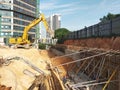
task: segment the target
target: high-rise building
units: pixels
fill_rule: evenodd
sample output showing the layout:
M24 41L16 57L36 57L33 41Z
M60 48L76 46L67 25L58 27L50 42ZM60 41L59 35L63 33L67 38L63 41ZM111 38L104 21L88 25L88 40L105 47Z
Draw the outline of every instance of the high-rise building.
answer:
M58 14L54 14L50 16L47 18L47 20L51 30L53 30L53 31L61 27L61 15ZM47 37L51 36L47 33L46 36Z
M59 14L55 14L54 16L53 14L53 25L52 23L53 30L55 30L61 27L61 16Z
M38 12L37 12L39 0L0 0L0 16L1 16L0 20L1 18L0 22L1 20L0 25L1 23L0 36L2 37L15 36L17 37L22 35L25 25L26 26L33 20L37 17ZM33 27L28 33L32 36L35 37L36 33L36 31L37 27Z

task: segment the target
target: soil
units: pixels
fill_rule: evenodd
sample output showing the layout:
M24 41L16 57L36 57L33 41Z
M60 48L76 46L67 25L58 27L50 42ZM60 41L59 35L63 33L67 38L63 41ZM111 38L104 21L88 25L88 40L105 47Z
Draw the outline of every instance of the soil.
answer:
M57 58L55 57L60 57L55 54L55 53L48 50L43 50L39 52L41 53L40 54L43 59L49 61L52 65L54 67L62 64L65 63L73 61L73 59L69 57L63 57ZM57 67L60 73L60 76L63 77L67 75L67 72L71 70L71 67L75 64L70 64L68 65ZM55 60L55 58L56 58L56 59Z
M13 59L8 66L4 66L4 64L1 68L0 66L0 84L3 85L7 86L8 87L12 87L12 90L27 90L33 82L35 78L33 75L32 77L30 73L26 74L25 73L24 74L25 70L29 70L31 72L36 75L37 75L41 74L39 73L31 68L31 67L22 60ZM15 56L16 56L26 59L31 63L40 69L47 75L51 74L50 73L46 68L47 66L46 62L50 60L46 59L47 54L45 57L42 57L37 49L13 49L5 48L1 48L0 51L0 56L4 58L4 59L7 58L11 58Z
M115 50L120 50L120 37L113 37L109 38L105 37L107 38L91 38L87 39L73 40L67 40L63 43L66 45L70 45L82 47L95 48L100 48L108 50L112 49Z
M62 57L60 58L55 59L53 58L51 59L52 61L53 66L57 66L65 63L73 61L73 59L69 57ZM68 64L70 65L61 66L57 67L60 73L60 76L63 77L67 75L68 73L68 71L70 71L72 66L75 64Z
M31 68L31 67L22 60L20 59L15 58L11 60L11 61L7 66L3 65L0 68L0 84L3 85L4 85L9 88L9 87L13 87L10 89L5 89L8 90L27 90L32 84L35 79L35 77L33 75L37 75L41 74L39 73ZM47 50L40 50L40 51L36 49L16 49L4 48L0 48L0 57L4 58L3 59L7 58L11 58L17 56L25 59L26 60L27 60L34 65L40 69L46 74L44 75L49 75L51 74L49 70L48 69L48 63L53 65L53 67L64 63L72 61L72 59L67 57L61 58L59 58L55 60L53 60L56 56L57 55L52 52ZM72 66L72 64L70 65L59 67L58 68L61 72L61 74L60 74L62 77L67 75L67 71L69 71ZM31 71L26 73L25 72L25 71ZM37 88L34 90L38 90L38 88ZM32 76L31 74L32 73Z

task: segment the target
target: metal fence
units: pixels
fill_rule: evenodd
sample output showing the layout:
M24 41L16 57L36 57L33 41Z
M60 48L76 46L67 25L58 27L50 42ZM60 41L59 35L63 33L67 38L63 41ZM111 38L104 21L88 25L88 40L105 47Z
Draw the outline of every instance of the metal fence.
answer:
M87 27L84 28L76 31L72 32L65 37L67 39L78 39L83 38L98 37L109 37L116 36L120 36L120 17L116 18L115 19L103 22L100 22L94 25Z

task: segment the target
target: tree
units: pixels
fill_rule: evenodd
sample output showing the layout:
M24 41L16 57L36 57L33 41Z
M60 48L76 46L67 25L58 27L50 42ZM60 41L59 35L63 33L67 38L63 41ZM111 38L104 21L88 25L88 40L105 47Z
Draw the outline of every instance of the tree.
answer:
M120 17L120 14L115 14L109 13L105 16L102 17L104 18L100 18L100 21L103 22L109 20L111 20L115 18Z
M58 40L58 43L63 43L65 39L65 36L71 32L67 29L65 28L60 28L56 30L55 31L55 38L59 39Z

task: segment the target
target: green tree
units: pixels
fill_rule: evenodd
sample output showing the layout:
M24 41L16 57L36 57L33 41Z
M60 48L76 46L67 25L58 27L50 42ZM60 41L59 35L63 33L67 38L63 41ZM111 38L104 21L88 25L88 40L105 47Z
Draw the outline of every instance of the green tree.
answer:
M111 20L115 18L120 17L120 14L116 14L108 13L107 15L102 17L101 19L100 17L100 21L103 22L109 20Z
M59 39L58 40L58 43L63 43L65 39L65 36L71 32L67 29L65 28L60 28L56 30L55 31L55 38Z

